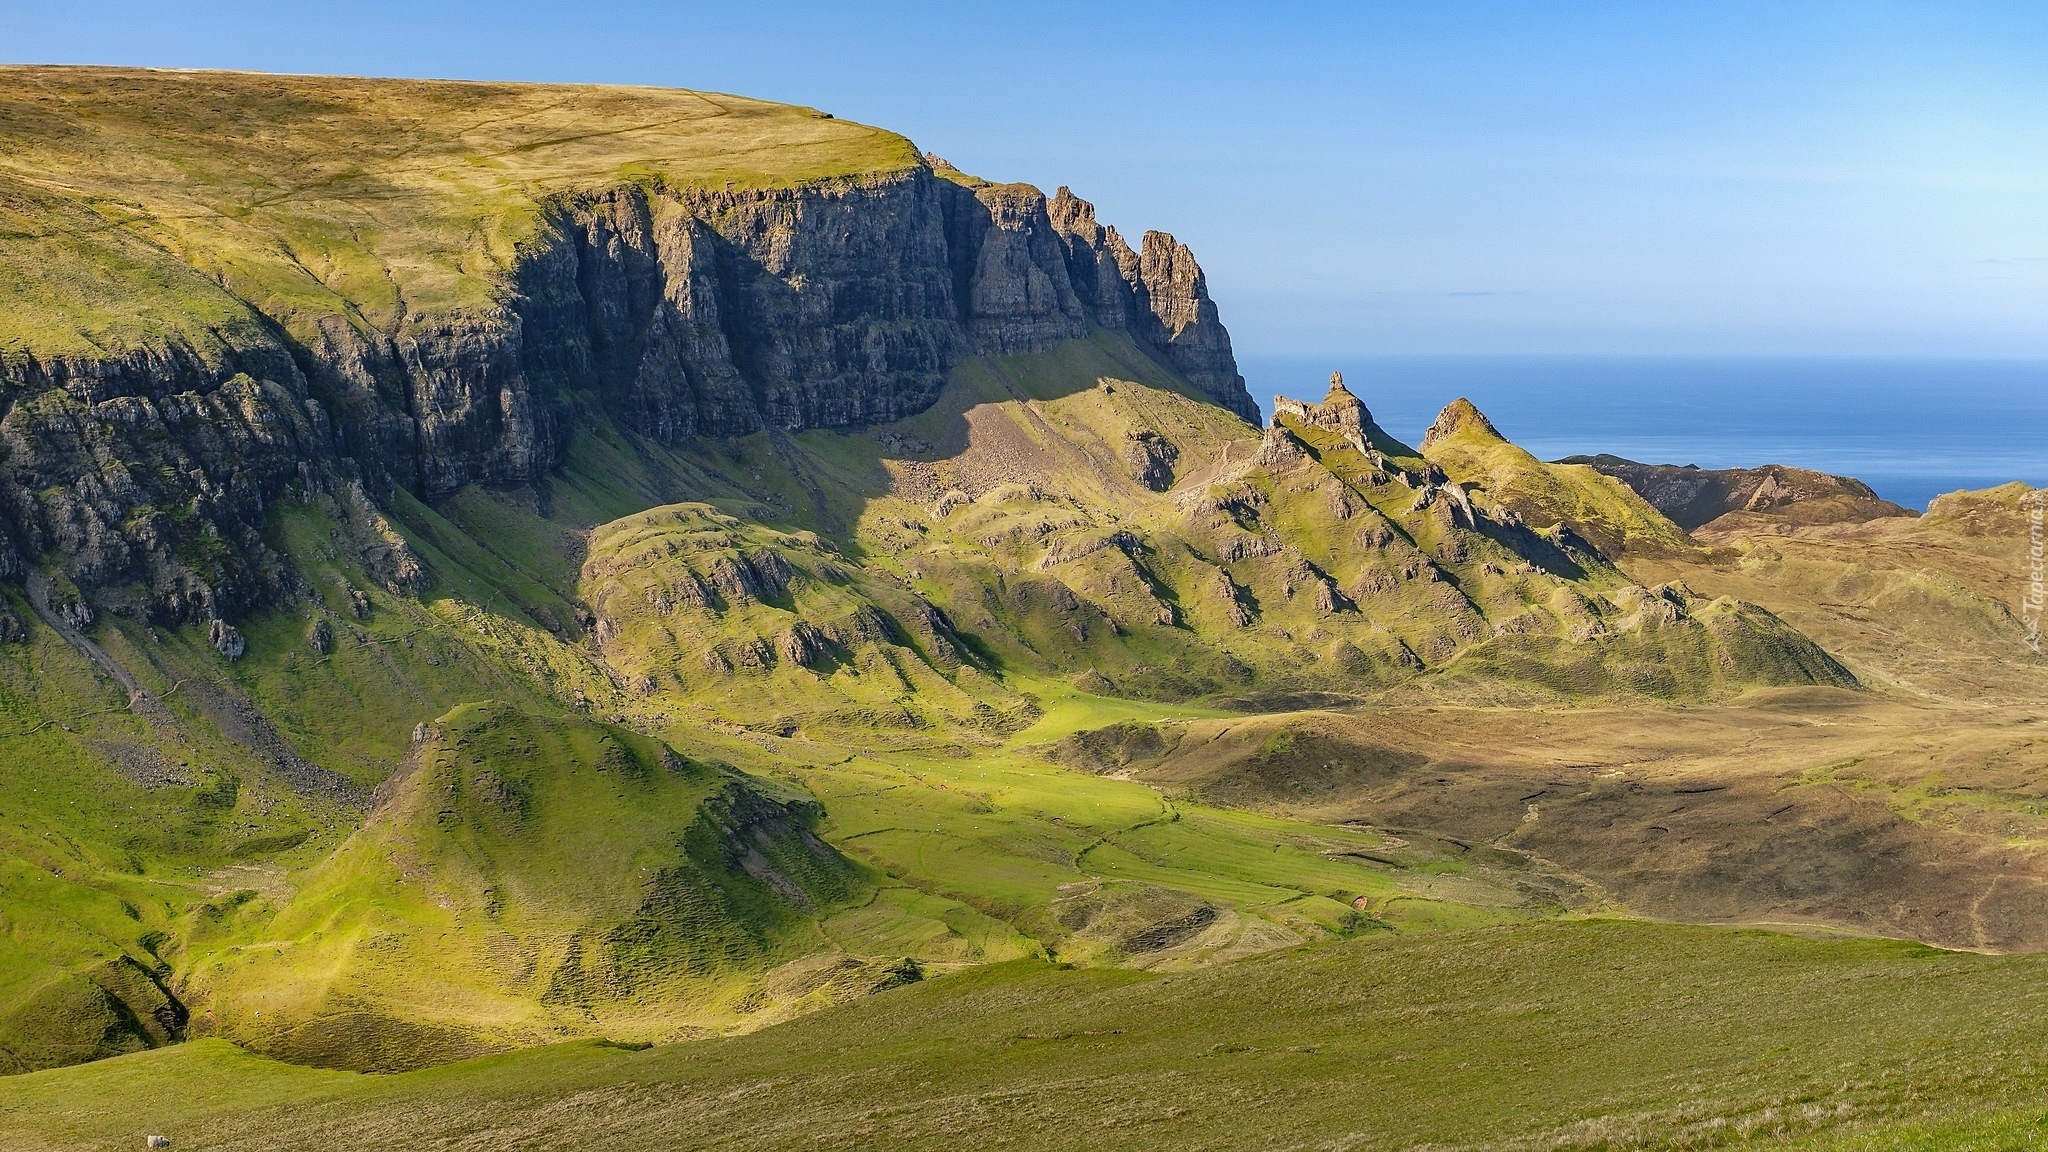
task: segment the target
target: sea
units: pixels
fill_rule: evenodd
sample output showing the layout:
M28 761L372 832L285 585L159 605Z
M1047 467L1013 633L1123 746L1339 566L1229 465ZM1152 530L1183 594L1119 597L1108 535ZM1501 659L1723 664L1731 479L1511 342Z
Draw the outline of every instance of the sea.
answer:
M1269 413L1273 394L1320 399L1332 371L1343 371L1347 386L1366 403L1381 426L1406 443L1416 444L1443 405L1461 396L1477 405L1504 435L1545 460L1604 452L1647 463L1739 468L1774 463L1857 477L1889 500L1921 510L1940 492L1990 487L2014 480L2048 486L2048 360L1982 360L1590 356L1244 354L1238 360L1251 392Z

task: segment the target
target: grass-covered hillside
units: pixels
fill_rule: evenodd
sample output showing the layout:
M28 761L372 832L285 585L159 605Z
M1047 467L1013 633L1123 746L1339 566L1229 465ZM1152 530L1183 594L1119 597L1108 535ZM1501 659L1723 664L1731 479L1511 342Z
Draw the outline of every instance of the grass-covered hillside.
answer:
M1549 528L1563 522L1610 554L1686 555L1698 548L1682 529L1621 482L1583 465L1542 462L1501 434L1470 402L1461 398L1448 405L1427 433L1421 451L1456 480L1481 486L1538 527Z
M389 798L339 849L296 881L298 892L263 919L260 944L237 941L228 925L255 909L226 907L191 948L206 953L189 978L204 1006L204 1027L290 1060L348 1067L412 1067L511 1045L595 1031L627 1039L668 1039L714 1032L750 1014L791 1010L794 1002L883 986L904 976L894 968L847 960L764 980L762 974L827 948L816 917L866 894L872 883L858 865L816 838L817 804L726 768L690 762L658 743L588 721L542 719L495 703L460 706L423 731L387 788Z
M1500 521L1446 518L1309 426L1260 434L1179 390L1173 374L1130 343L1105 334L1052 353L970 362L927 414L867 429L769 433L671 450L602 424L579 436L545 488L470 488L430 505L399 494L381 511L358 492L278 502L264 537L300 583L295 597L242 619L238 657L223 659L206 625L167 626L112 612L77 630L18 602L27 643L6 646L23 749L45 748L0 778L16 822L7 849L38 882L9 892L23 926L6 946L20 976L0 1010L0 1038L16 1067L34 1067L207 1034L333 1067L396 1067L576 1034L651 1040L750 1028L917 973L1027 956L1146 968L1190 967L1308 941L1544 919L1608 905L1609 897L1523 851L1262 813L1232 794L1172 796L1073 759L1061 742L1111 721L1199 720L1270 699L1358 700L1431 677L1564 703L1589 690L1638 701L1731 690L1749 675L1807 677L1756 664L1711 625L1720 607L1638 588L1599 554ZM1504 662L1463 669L1498 634L1571 646L1590 662L1707 656L1704 676L1640 688L1532 680ZM723 779L753 806L796 803L789 815L734 825ZM94 662L94 650L137 682L136 711ZM816 836L818 876L779 862ZM1391 445L1416 477L1428 462Z
M582 1043L401 1075L368 1077L276 1065L214 1041L12 1080L0 1102L0 1142L22 1150L127 1148L158 1132L181 1145L247 1152L321 1144L368 1149L523 1147L555 1149L896 1148L1360 1148L1604 1149L1763 1146L1816 1149L2027 1148L2039 1137L2043 1080L2042 959L1949 954L1912 945L1601 921L1335 944L1169 976L1015 963L923 982L746 1037L637 1051Z
M507 290L517 248L539 238L547 197L635 183L706 189L784 187L821 179L898 172L919 163L915 148L898 135L789 105L670 89L550 86L9 66L0 68L0 356L68 357L162 346L174 339L217 357L269 317L345 315L375 330L490 310Z

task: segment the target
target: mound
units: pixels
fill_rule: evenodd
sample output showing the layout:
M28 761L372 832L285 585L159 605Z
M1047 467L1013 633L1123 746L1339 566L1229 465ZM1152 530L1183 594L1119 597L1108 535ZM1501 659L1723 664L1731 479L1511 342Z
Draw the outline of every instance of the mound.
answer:
M600 1034L629 1039L669 1039L732 1027L775 1007L763 975L779 964L820 948L815 919L864 889L861 871L814 835L815 802L778 794L730 770L690 761L643 737L591 722L543 719L498 704L460 707L421 732L410 758L362 829L300 881L298 892L276 909L233 896L205 910L192 982L202 1014L196 1027L295 1062L364 1069L416 1066L563 1036Z

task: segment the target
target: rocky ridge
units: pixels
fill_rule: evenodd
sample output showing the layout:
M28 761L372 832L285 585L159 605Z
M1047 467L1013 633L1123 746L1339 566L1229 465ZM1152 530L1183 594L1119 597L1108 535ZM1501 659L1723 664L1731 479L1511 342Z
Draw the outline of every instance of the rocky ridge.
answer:
M1916 515L1912 510L1881 498L1867 485L1855 478L1775 464L1751 468L1707 469L1691 466L1645 464L1608 454L1569 457L1559 463L1585 465L1623 482L1688 532L1732 513L1760 514L1775 520L1807 524L1863 522L1886 517Z
M718 190L632 183L549 198L537 236L519 248L494 306L480 313L410 314L386 331L345 310L267 314L241 301L239 323L212 327L220 342L201 347L174 335L160 345L95 358L10 349L0 370L0 578L46 562L81 601L110 595L157 620L227 620L290 589L292 578L261 540L266 505L284 496L364 490L381 501L399 487L432 501L468 485L532 482L558 465L589 401L627 428L665 445L774 428L848 427L894 420L929 407L951 368L972 356L1037 352L1101 328L1125 334L1179 372L1197 393L1247 418L1255 415L1197 263L1171 235L1150 232L1136 253L1065 188L1051 200L1031 187L969 180L939 162L890 173L809 181L789 187Z

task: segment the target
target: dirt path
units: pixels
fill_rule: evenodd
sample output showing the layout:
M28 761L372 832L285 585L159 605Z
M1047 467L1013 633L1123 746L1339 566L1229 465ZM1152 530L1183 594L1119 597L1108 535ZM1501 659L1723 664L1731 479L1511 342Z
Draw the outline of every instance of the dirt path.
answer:
M26 576L30 604L39 617L77 651L83 654L127 691L131 710L140 712L145 703L154 701L154 697L144 689L132 674L122 667L102 648L79 631L50 607L51 580L45 573L31 569Z

